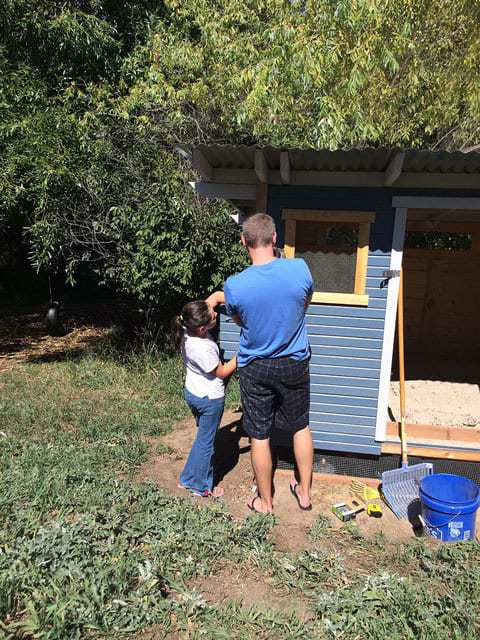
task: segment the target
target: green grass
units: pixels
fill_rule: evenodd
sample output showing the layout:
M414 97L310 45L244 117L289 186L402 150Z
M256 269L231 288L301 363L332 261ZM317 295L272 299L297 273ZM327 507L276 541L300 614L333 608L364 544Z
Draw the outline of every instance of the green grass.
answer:
M137 637L141 629L157 629L157 636L216 639L285 638L403 639L440 640L477 638L480 601L480 553L478 543L430 548L421 542L394 546L382 539L366 540L351 526L334 532L327 516L319 517L310 531L310 547L293 556L277 551L270 537L275 518L253 515L238 523L222 505L169 497L152 485L135 483L133 474L149 455L145 437L162 435L187 414L181 391L182 369L177 357L121 357L113 353L91 354L73 360L17 366L0 378L0 489L0 637L54 639ZM267 581L273 592L307 604L312 614L302 621L295 613L284 614L273 605L269 609L243 608L237 603L208 604L190 582L200 576L214 576L225 560L243 566L252 579ZM234 383L229 390L229 403L238 404L238 388Z

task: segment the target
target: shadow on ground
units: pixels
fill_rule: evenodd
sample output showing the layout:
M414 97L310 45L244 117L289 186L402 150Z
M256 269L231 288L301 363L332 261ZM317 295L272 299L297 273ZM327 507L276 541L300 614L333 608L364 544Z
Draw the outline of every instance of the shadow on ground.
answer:
M60 320L60 328L55 335L50 335L47 330L46 321L47 306L38 306L25 309L4 309L0 321L0 371L5 370L20 362L50 362L79 357L88 349L110 339L112 325L131 326L134 321L139 321L135 311L125 305L98 304L92 305L66 305L61 309Z

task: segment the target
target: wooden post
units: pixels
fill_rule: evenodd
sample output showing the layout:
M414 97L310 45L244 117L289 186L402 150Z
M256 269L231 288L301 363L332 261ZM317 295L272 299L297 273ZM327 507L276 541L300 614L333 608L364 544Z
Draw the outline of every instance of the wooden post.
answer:
M399 292L397 313L398 331L399 372L400 400L400 412L401 416L400 425L401 455L402 461L402 465L408 465L405 421L406 421L405 383L405 364L404 341L404 289L403 268L400 268L400 275Z
M268 184L264 182L257 181L256 190L256 213L267 213Z
M361 295L365 294L366 281L368 264L369 243L370 233L370 223L363 222L359 224L358 241L356 260L354 291L355 294Z
M285 219L285 237L284 252L286 258L295 258L295 245L296 225L296 221L292 219Z

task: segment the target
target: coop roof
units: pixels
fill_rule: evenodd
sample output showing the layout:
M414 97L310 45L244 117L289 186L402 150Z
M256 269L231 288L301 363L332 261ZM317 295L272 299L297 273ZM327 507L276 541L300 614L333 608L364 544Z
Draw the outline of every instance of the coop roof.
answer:
M220 197L237 202L255 200L255 187L258 183L322 186L403 187L480 189L480 153L475 150L467 153L459 151L454 152L422 150L408 150L397 148L371 148L340 150L287 149L270 146L259 146L203 144L178 148L183 155L188 157L201 179L195 186L198 192L206 196Z

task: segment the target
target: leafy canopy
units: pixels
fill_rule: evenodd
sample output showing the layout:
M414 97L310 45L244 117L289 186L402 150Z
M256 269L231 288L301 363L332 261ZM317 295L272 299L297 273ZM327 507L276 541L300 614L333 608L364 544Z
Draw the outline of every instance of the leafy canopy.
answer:
M226 204L196 200L187 183L193 176L172 150L177 143L216 142L252 143L265 142L288 146L337 148L372 145L467 149L480 143L480 2L476 0L174 0L117 3L113 0L40 1L6 0L0 9L0 224L22 219L34 266L45 269L62 268L70 280L83 262L120 289L154 304L202 294L245 263Z

